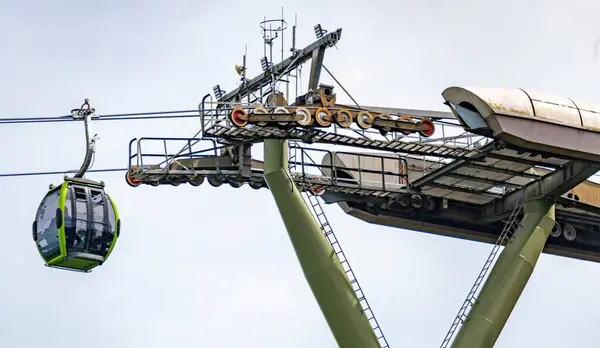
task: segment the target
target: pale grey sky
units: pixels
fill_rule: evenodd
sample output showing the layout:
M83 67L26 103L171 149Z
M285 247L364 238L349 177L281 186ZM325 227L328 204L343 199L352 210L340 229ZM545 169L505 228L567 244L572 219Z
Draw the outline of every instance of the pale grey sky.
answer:
M0 117L35 117L64 115L87 97L99 113L193 109L217 82L227 91L235 87L234 63L239 63L247 42L251 76L258 71L262 47L258 24L264 16L278 17L282 5L289 23L299 14L298 45L303 46L314 40L313 25L320 22L326 29L344 28L340 43L326 54L325 63L361 104L444 110L440 93L451 85L490 87L519 87L583 101L599 102L600 62L592 62L593 44L600 35L600 4L593 1L365 1L217 1L110 1L100 2L62 1L5 1L0 1ZM129 188L120 173L89 174L90 179L104 180L121 213L122 234L107 264L86 275L45 268L31 238L30 226L36 210L50 183L60 183L62 176L0 179L5 246L0 256L0 347L48 347L332 347L336 345L304 278L269 191L263 190L181 186ZM345 215L337 205L325 209L374 311L392 347L438 347L492 246L368 224ZM597 347L596 331L600 318L600 265L543 254L496 347ZM80 123L1 125L0 173L76 169L83 158L83 131ZM179 120L102 122L93 125L99 136L95 168L126 167L129 140L144 136L192 136L198 127L198 119Z

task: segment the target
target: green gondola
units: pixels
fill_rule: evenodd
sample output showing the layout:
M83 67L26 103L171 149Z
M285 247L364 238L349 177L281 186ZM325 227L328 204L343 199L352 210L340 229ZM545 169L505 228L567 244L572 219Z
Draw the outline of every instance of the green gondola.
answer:
M85 122L87 148L85 160L79 172L72 178L65 176L64 181L61 185L55 187L50 184L50 189L39 206L32 228L33 238L40 254L48 267L77 271L90 272L94 267L104 264L111 253L119 236L121 223L115 203L104 190L105 183L83 178L85 171L89 168L95 147L95 137L90 137L88 125L94 110L90 108L87 99L80 109L71 110L75 119L82 118Z
M41 255L47 266L88 272L93 268L104 263L114 248L120 229L120 221L115 203L104 191L104 185L90 180L77 178L66 178L62 185L51 188L39 206L33 226L33 238Z

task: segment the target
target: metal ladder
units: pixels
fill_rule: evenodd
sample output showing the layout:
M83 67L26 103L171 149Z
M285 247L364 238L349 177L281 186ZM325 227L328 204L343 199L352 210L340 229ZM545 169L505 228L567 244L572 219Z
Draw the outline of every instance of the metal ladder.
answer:
M296 142L292 141L288 141L288 155L289 153L288 162L288 170L295 170L297 166L296 162L298 161L297 157L298 157L299 146L297 146ZM305 151L300 148L300 151L304 152Z
M340 245L317 197L315 196L307 190L303 192L306 203L310 205L313 210L321 229L332 248L338 257L348 279L370 324L381 347L384 348L389 348L387 341L364 294L352 269Z
M522 211L523 205L519 199L516 204L493 248L481 270L465 300L459 310L447 334L440 347L440 348L444 348L448 347L453 336L460 326L467 318L471 308L477 301L476 296L478 289L485 278L489 269L490 269L501 246L504 246L513 236L516 229L520 224L517 220L521 211Z

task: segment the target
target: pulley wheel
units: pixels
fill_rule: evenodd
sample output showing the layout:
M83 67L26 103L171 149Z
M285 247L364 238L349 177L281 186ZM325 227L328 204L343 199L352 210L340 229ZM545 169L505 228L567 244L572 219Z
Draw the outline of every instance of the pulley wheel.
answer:
M436 202L434 198L429 196L426 196L424 199L423 204L424 208L428 211L431 211L435 209L436 207Z
M254 108L252 112L255 114L265 114L269 112L263 107L261 106ZM257 122L257 125L262 126L266 126L267 124L267 122L263 122L265 121L261 122Z
M288 114L289 112L289 110L287 108L283 107L279 106L281 107L276 107L274 111L275 114ZM286 126L289 122L287 121L279 121L278 124Z
M362 112L359 112L356 118L356 122L358 126L362 129L367 129L369 128L373 125L374 117L371 113L364 111L360 111Z
M384 135L388 132L391 131L391 127L382 126L381 128L380 126L382 133L381 131L382 135ZM392 120L391 116L388 114L384 113L380 115L379 114L379 118L386 120Z
M313 120L311 112L305 107L299 107L295 109L296 115L296 116L300 118L296 121L300 126L307 126L311 125Z
M351 113L346 109L342 109L340 110L339 110L336 116L336 120L337 124L344 128L349 128L352 124L353 118Z
M244 109L237 107L231 111L230 115L230 119L233 124L238 127L242 127L246 126L248 122L247 113Z
M222 185L223 183L223 179L215 177L216 176L209 176L207 179L209 184L214 187L218 187Z
M396 120L400 121L404 121L409 122L414 124L414 123L413 119L409 116L405 115L402 115ZM406 135L409 135L414 132L410 130L401 130L400 132Z
M201 185L204 181L205 177L200 175L198 175L190 179L189 180L190 185L194 186L196 187Z
M318 189L312 189L311 191L313 195L317 196L321 196L325 191L325 189L324 188L320 188Z
M327 127L330 126L332 120L332 116L331 111L326 108L320 107L315 113L315 119L317 123L318 124L323 127Z
M411 204L411 199L410 195L406 194L404 195L402 195L398 201L399 204L404 208L408 208Z
M126 171L125 176L126 182L129 186L133 187L137 187L141 185L142 183L142 182L131 177L131 173L130 171Z
M422 207L423 205L423 200L421 196L419 195L412 195L411 198L411 204L413 208L417 208L418 209Z
M556 222L555 223L552 230L551 231L551 236L555 237L559 237L562 233L562 228L560 224L561 223Z
M435 131L435 126L433 122L431 120L427 119L423 119L420 123L421 127L425 128L424 129L418 132L424 137L429 137L433 135Z
M232 180L228 180L229 185L234 188L239 188L243 186L244 182L241 182Z
M563 228L563 234L564 238L568 241L574 241L576 238L576 231L575 227L570 224L566 223Z

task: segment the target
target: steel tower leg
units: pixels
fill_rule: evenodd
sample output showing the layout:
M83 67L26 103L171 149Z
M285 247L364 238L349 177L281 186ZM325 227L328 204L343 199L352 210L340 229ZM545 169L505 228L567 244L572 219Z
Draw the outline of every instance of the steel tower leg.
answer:
M476 301L468 317L458 333L452 345L453 348L473 347L482 348L493 347L528 281L553 227L555 222L554 202L550 200L535 200L524 203L524 215L512 239L508 242L493 268Z
M328 243L318 224L301 196L300 192L287 171L287 140L266 139L264 143L264 176L278 208L306 279L327 322L339 346L343 348L350 347L380 347L377 339L345 274L337 256Z

